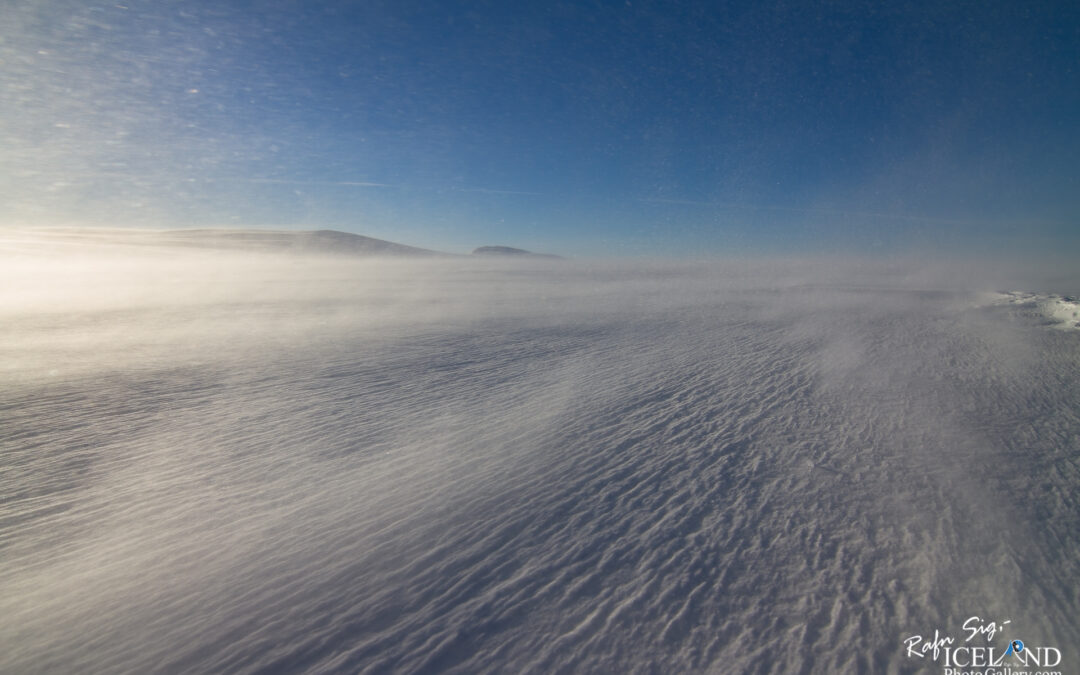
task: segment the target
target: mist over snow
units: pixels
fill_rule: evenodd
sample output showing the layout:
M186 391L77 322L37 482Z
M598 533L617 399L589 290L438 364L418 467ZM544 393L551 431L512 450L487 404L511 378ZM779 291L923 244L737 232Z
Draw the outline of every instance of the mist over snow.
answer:
M971 615L1011 623L991 643L1003 649L1011 638L1060 648L1064 673L1080 663L1080 334L1054 317L1077 281L1001 269L848 259L593 262L518 258L357 258L122 243L11 231L0 249L0 672L190 673L195 672L916 672L933 664L904 654L905 637L955 629Z

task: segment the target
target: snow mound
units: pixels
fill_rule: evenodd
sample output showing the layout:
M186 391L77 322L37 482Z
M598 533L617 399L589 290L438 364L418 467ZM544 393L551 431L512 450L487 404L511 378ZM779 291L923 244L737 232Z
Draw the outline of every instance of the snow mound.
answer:
M1080 329L1080 299L1074 296L1051 294L1039 294L1026 292L1012 291L992 294L989 304L998 305L1012 305L1033 311L1040 315L1055 328L1066 330L1073 330Z

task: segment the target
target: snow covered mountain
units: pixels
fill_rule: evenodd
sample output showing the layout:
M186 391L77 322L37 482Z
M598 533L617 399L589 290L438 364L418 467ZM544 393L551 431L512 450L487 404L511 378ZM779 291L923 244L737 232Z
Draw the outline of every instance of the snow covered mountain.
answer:
M522 249L504 246L483 246L475 249L472 253L473 255L484 256L528 257L535 258L560 259L561 256L550 254L535 253Z

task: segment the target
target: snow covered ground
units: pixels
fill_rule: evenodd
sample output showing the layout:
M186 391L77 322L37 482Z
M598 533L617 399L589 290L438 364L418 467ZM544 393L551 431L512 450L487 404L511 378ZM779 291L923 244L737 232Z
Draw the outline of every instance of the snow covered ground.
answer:
M237 251L65 249L7 243L0 273L0 672L822 672L942 672L941 663L907 654L905 639L942 632L963 643L965 620L995 621L1001 631L971 642L1002 649L1012 640L1060 649L1062 673L1080 666L1080 332L1054 330L1030 314L1030 302L985 303L975 291L936 286L904 266L834 262L595 263L534 260L361 260L240 255Z

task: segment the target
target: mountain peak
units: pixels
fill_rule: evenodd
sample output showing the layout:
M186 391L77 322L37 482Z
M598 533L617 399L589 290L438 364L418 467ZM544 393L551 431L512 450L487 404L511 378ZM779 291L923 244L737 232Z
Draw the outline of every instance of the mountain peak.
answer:
M550 254L533 253L527 250L504 246L483 246L475 249L472 253L473 255L490 256L505 256L534 257L554 259L560 259L561 256Z

